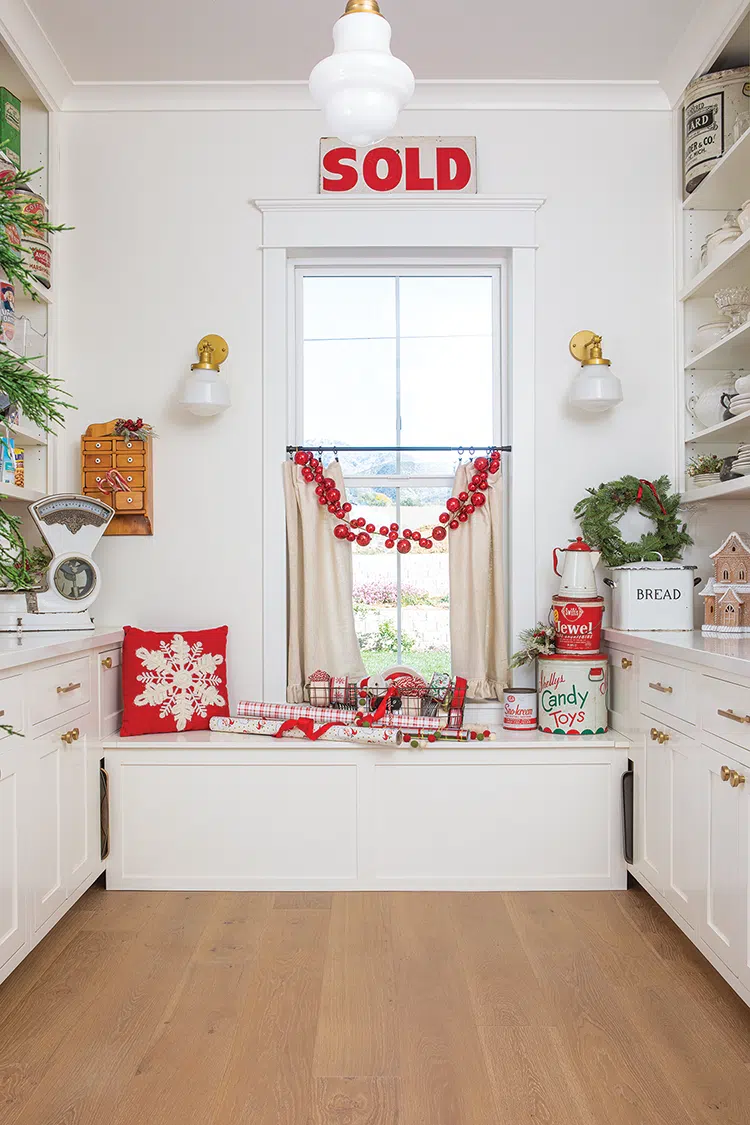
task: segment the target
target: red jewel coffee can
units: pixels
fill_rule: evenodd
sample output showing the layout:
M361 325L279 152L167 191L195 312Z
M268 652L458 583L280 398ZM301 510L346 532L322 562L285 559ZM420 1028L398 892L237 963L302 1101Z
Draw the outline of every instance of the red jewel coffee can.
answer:
M504 708L503 727L507 730L537 730L537 691L532 688L505 688L504 693Z
M553 619L556 636L555 645L557 652L578 655L592 655L600 652L601 631L604 603L601 597L579 599L556 595L552 600Z

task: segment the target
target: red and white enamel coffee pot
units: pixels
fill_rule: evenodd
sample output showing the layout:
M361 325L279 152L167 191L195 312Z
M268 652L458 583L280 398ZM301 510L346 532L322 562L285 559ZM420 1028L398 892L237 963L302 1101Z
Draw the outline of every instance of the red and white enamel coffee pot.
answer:
M561 577L559 592L561 597L578 598L597 598L598 591L594 572L602 553L593 549L579 536L575 541L571 542L567 548L554 548L553 553L553 565L555 574ZM564 556L561 572L558 568L558 555Z

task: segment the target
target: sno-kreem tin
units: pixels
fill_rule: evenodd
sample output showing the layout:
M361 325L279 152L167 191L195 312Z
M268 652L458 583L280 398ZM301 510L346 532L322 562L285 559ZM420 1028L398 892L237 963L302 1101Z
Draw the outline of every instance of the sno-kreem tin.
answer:
M750 112L750 67L743 67L702 76L689 85L685 94L684 119L685 194L692 192L734 142L733 130L738 114Z
M575 657L567 653L537 656L537 674L539 717L539 727L543 732L568 735L599 734L608 731L607 694L607 654L599 654Z
M504 693L504 710L503 727L507 730L537 730L537 694L534 688L505 688Z

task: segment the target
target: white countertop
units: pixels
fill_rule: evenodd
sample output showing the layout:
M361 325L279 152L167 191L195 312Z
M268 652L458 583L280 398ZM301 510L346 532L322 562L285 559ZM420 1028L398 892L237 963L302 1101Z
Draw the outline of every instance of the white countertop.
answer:
M44 632L0 633L0 672L30 663L105 647L122 643L124 634L122 628L106 627L97 627L90 630L73 630L61 632Z
M703 667L750 678L750 635L705 634L700 630L689 632L627 632L605 628L603 635L606 642L617 647L698 664Z
M418 756L421 750L411 750L409 746L392 747L356 742L328 741L322 738L318 741L207 731L192 731L181 733L121 737L117 735L104 739L103 744L105 749L128 750L161 749L264 750L275 749L309 751L316 748L330 750L360 750L390 754L407 752ZM629 741L615 730L603 735L569 736L546 734L539 731L521 732L500 731L496 740L462 742L445 739L435 743L423 742L422 751L436 752L453 751L463 754L493 750L577 750L628 749Z

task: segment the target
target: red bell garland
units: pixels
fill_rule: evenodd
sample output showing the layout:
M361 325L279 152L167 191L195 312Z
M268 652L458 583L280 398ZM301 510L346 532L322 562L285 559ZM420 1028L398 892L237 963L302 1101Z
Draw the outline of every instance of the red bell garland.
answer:
M447 500L446 510L440 513L439 522L433 529L431 538L422 538L418 532L406 528L401 531L397 522L381 526L376 532L385 539L386 548L395 548L402 554L408 553L414 544L424 549L432 549L434 540L445 540L448 530L456 531L479 508L486 503L485 493L489 487L489 476L498 473L501 464L500 451L494 448L489 450L489 457L479 456L473 462L474 474L468 485L469 491L463 491ZM349 502L341 503L341 493L333 479L325 476L321 461L310 451L302 449L294 453L294 463L301 467L301 474L305 483L314 484L318 502L340 521L334 528L334 535L339 539L357 543L363 547L368 546L377 527L372 523L367 523L363 517L350 517L352 506Z

